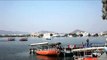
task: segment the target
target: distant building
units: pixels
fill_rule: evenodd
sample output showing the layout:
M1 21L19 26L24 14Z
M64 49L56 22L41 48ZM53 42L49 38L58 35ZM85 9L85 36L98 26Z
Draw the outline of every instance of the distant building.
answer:
M31 35L30 33L31 37L37 37L41 34L39 33L31 33Z
M77 35L81 35L82 34L84 36L88 36L89 33L85 32L76 32Z
M52 37L51 34L53 33L44 33L43 36L43 38L51 38Z

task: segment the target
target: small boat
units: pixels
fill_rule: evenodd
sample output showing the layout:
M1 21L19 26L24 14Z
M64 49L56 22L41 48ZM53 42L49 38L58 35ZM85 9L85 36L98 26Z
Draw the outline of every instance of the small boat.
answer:
M28 41L28 39L26 38L21 38L20 41Z
M73 53L71 48L65 48L64 51L64 55L67 56L73 57Z
M71 48L65 48L61 50L60 51L60 55L58 56L65 57L73 57L74 54L73 53Z
M46 38L46 40L51 40L51 38Z
M40 43L34 43L29 45L32 46L40 46L35 49L35 53L38 55L51 56L58 56L60 53L59 49L55 48L48 44L48 42L44 42Z
M15 41L15 38L8 38L8 41Z

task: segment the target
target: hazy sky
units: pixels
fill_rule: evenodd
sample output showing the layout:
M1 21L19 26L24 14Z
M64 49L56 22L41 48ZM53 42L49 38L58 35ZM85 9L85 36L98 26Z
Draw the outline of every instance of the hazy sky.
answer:
M107 21L102 20L101 15L102 17L102 5L101 0L78 0L74 1L76 0L69 1L71 0L65 1L59 0L61 1L0 1L0 30L14 31L31 32L37 32L43 30L53 31L58 32L71 32L76 29L85 30L83 31L92 32L97 32L106 31L107 29Z

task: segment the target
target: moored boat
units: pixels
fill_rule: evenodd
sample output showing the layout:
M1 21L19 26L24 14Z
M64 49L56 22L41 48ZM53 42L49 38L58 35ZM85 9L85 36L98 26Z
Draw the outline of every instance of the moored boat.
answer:
M44 42L40 43L34 43L29 45L34 46L36 46L35 50L34 50L36 54L40 55L51 56L58 56L60 53L59 49L58 49L54 47L51 46L54 44L50 45L47 43L49 42ZM40 47L37 47L38 46Z
M46 38L46 40L51 40L51 38Z
M73 57L74 53L73 55L72 48L62 48L64 49L60 50L60 55L58 56L65 57Z
M8 41L15 41L15 38L8 38Z
M65 56L68 56L73 57L73 53L71 48L65 48L64 51Z
M21 38L20 41L28 41L28 39L26 38Z

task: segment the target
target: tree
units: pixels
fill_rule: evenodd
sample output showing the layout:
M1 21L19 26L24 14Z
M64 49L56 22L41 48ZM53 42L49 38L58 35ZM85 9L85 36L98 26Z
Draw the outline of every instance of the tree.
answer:
M102 14L103 12L102 17L103 20L107 20L107 0L102 0L103 7L102 8Z
M79 34L80 37L83 37L83 34Z
M89 33L88 36L89 37L92 35Z
M53 36L52 32L50 35L51 36Z
M95 37L98 37L99 36L97 32L96 34L92 35Z
M68 35L69 34L65 34L64 37L67 37Z
M43 36L43 34L39 34L39 36L37 37L42 38Z
M77 37L78 35L75 33L72 34L73 37Z

